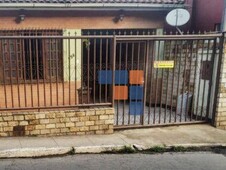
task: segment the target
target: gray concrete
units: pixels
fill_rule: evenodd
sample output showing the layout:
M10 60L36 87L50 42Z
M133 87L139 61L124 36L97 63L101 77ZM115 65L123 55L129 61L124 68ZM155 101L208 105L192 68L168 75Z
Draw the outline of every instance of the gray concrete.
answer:
M46 148L46 150L56 148L56 149L63 148L68 149L68 147L73 147L77 149L80 153L84 153L80 148L91 147L92 145L92 153L94 153L93 149L97 147L97 152L98 154L103 146L108 150L113 147L117 148L126 145L136 145L142 148L148 148L161 145L164 146L212 146L221 145L226 146L226 131L220 130L213 127L209 125L204 124L200 125L174 126L157 128L137 129L118 131L111 135L98 135L76 136L68 136L46 137L12 137L0 138L0 155L6 151L22 149L37 149L42 148L44 154L43 148Z
M115 170L113 169L122 170L153 170L194 170L225 170L226 164L226 158L224 155L211 153L207 152L199 152L197 153L170 153L150 155L146 154L140 154L106 155L99 154L91 155L78 155L62 157L51 158L31 159L10 159L0 160L0 169L15 170L15 169L22 170L78 170L103 170Z

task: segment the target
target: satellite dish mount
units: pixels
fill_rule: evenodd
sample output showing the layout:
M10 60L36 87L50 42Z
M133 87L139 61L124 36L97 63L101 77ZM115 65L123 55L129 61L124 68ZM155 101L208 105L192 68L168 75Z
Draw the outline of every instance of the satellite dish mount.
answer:
M171 11L167 14L166 18L166 22L170 25L173 26L178 30L180 34L183 34L181 30L180 31L179 26L185 25L189 20L190 18L190 14L187 10L183 9L175 9Z

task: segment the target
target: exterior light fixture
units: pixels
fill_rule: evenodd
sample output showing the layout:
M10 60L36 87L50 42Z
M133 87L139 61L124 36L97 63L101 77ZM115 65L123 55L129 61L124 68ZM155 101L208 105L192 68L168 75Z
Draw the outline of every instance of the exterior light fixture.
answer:
M19 15L19 19L21 23L23 21L25 20L25 16L26 15L23 14Z

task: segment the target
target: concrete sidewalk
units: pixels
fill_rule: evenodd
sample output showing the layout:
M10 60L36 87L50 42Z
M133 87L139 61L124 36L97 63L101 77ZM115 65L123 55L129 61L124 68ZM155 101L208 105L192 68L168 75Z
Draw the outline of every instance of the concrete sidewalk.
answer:
M222 146L226 146L226 131L220 130L213 127L205 124L199 125L173 126L168 127L141 129L137 129L118 131L111 135L98 135L76 136L68 136L46 137L12 137L0 138L0 158L19 157L36 157L45 156L60 155L69 153L73 151L75 153L99 153L105 151L117 150L125 146L135 146L139 149L146 149L157 146Z

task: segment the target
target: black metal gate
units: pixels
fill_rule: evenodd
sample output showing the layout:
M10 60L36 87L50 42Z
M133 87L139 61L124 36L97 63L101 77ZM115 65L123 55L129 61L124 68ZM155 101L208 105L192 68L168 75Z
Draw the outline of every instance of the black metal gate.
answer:
M219 54L222 47L220 44L221 34L210 34L208 35L180 35L172 36L168 35L162 36L120 36L116 37L115 65L114 86L114 90L115 124L115 128L125 128L177 124L198 123L207 122L213 118L213 105L215 101L215 94L216 80L218 65Z

